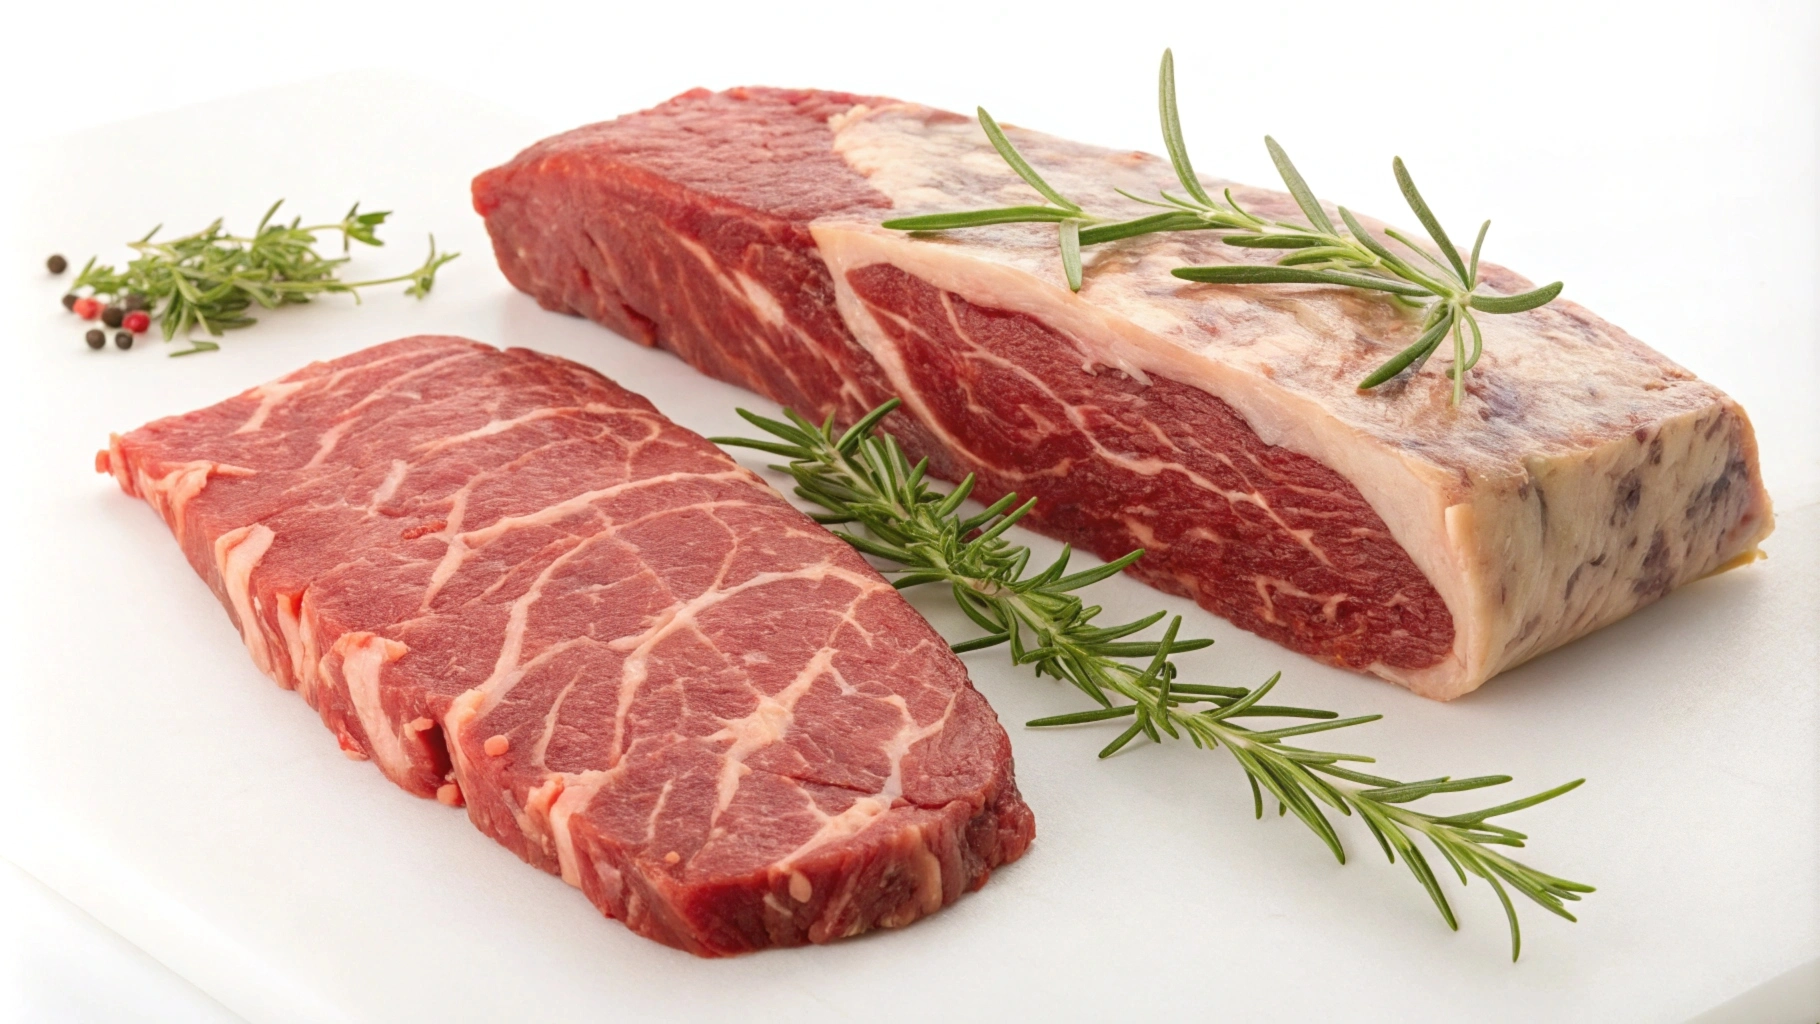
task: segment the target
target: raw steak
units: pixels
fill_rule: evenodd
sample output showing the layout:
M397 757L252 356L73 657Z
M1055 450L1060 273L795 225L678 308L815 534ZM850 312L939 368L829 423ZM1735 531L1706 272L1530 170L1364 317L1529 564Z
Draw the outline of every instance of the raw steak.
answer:
M532 864L559 874L635 932L704 956L830 940L914 921L977 887L1031 842L1033 821L1016 788L1007 736L942 639L859 556L714 447L594 371L558 358L442 336L394 341L304 369L214 406L115 436L96 466L157 509L238 627L256 665L314 706L350 756L370 760L405 790L466 806L473 824Z
M504 274L547 308L580 314L807 413L849 419L894 393L907 404L890 426L943 477L977 472L985 500L1011 490L1041 498L1031 525L1107 557L1147 548L1132 573L1296 650L1445 700L1472 690L1496 673L1617 619L1684 583L1751 556L1772 525L1748 417L1724 394L1577 305L1563 300L1524 315L1484 317L1487 350L1457 411L1438 366L1366 393L1354 384L1418 333L1419 319L1377 296L1323 286L1213 286L1172 279L1173 266L1270 260L1272 251L1228 247L1209 232L1142 237L1088 249L1082 292L1065 289L1052 225L1008 225L919 238L877 227L890 216L1039 202L998 157L972 119L918 105L838 93L753 88L684 94L654 109L544 140L473 183ZM1116 194L1178 187L1165 161L1010 129L1013 140L1054 185L1102 216L1154 213ZM1264 216L1300 217L1288 195L1232 185L1240 202ZM1530 286L1510 270L1485 267L1488 287L1506 294Z

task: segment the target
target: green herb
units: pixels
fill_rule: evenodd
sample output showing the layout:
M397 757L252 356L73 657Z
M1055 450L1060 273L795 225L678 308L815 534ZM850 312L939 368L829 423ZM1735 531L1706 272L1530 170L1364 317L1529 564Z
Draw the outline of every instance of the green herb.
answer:
M1307 222L1264 219L1242 208L1227 188L1219 200L1209 194L1193 170L1179 122L1172 52L1165 50L1159 77L1159 111L1165 146L1185 196L1163 191L1153 200L1115 189L1128 199L1166 211L1121 221L1091 214L1043 181L982 107L977 113L990 141L1014 171L1048 200L1049 205L1011 207L893 219L882 226L904 231L933 231L1022 222L1058 222L1064 269L1070 288L1079 291L1082 281L1079 247L1161 232L1210 230L1225 232L1222 242L1241 247L1292 250L1270 266L1232 265L1176 268L1171 274L1181 279L1216 284L1304 283L1334 285L1386 292L1393 300L1423 310L1418 340L1378 367L1357 386L1369 390L1412 367L1417 372L1449 335L1453 342L1453 405L1463 400L1465 375L1482 355L1483 335L1474 313L1517 313L1544 305L1560 294L1561 281L1510 297L1479 292L1479 255L1490 221L1482 224L1468 259L1463 259L1418 191L1400 157L1393 160L1393 171L1403 196L1447 262L1439 261L1417 242L1390 228L1384 234L1406 247L1411 257L1400 256L1373 235L1344 207L1337 208L1345 230L1335 226L1282 147L1267 135L1265 141L1274 164Z
M1181 682L1173 654L1208 647L1212 640L1180 638L1181 616L1172 617L1158 640L1130 640L1165 619L1162 611L1122 625L1098 625L1099 606L1086 606L1074 592L1117 573L1144 555L1141 549L1097 568L1068 573L1069 550L1041 571L1029 572L1030 550L1003 537L1036 503L1007 495L971 517L959 512L975 483L971 474L950 494L929 486L926 460L911 466L893 436L876 428L900 402L892 399L837 436L831 419L819 427L786 410L787 423L740 410L741 417L778 440L715 438L719 444L752 448L787 458L798 496L828 511L814 517L824 525L857 524L865 532L835 531L860 551L893 564L896 588L945 583L961 610L986 632L952 647L959 653L1005 644L1014 663L1071 683L1098 706L1089 710L1031 721L1036 728L1124 720L1129 723L1099 754L1107 758L1141 736L1153 742L1185 738L1200 748L1225 748L1248 776L1258 817L1264 813L1264 791L1313 830L1343 864L1346 852L1323 806L1348 816L1356 812L1393 864L1400 856L1452 929L1459 927L1452 908L1416 838L1426 838L1466 884L1469 874L1484 879L1502 903L1510 928L1513 959L1520 953L1521 931L1506 885L1569 921L1575 918L1563 905L1593 888L1539 872L1499 852L1496 847L1523 847L1526 836L1489 820L1554 798L1581 785L1581 779L1511 802L1467 813L1434 816L1407 806L1432 794L1473 790L1511 781L1507 775L1405 782L1348 767L1374 761L1368 756L1312 750L1283 742L1292 738L1376 721L1379 714L1342 718L1332 711L1262 704L1281 674L1252 689ZM1258 717L1313 720L1267 730L1240 723Z
M184 336L190 346L170 354L185 355L218 349L216 342L188 337L194 328L219 337L224 330L249 326L257 321L247 313L255 305L265 309L310 302L313 295L356 292L361 288L409 281L406 293L420 298L430 293L437 271L459 253L439 253L431 235L429 255L421 266L405 274L363 281L341 281L337 275L349 257L323 257L315 248L319 232L340 232L344 255L352 242L381 247L376 231L390 212L360 213L357 203L339 223L303 226L298 218L286 224L271 221L283 200L273 204L250 236L229 235L219 219L200 232L165 241L153 241L159 227L129 245L139 255L119 270L90 258L71 289L88 287L95 296L141 295L158 314L166 342Z

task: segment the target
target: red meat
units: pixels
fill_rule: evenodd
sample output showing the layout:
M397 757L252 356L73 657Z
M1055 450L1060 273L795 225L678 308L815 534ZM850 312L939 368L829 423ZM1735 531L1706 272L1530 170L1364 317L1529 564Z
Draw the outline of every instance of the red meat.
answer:
M824 941L911 922L955 900L1026 849L1034 827L1014 781L1008 738L945 643L862 558L708 443L597 373L561 359L449 337L400 339L305 369L210 407L117 435L96 464L164 516L191 562L227 608L257 666L314 706L350 756L370 760L403 789L466 806L475 825L530 863L560 875L638 933L704 956Z

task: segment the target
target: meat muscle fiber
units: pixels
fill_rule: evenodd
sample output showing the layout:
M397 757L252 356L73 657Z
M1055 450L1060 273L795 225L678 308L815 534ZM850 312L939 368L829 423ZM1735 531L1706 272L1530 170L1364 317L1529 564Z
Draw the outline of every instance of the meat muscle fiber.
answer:
M116 435L96 464L164 517L190 561L230 613L257 667L314 706L349 756L370 760L399 787L466 807L473 824L527 861L562 877L636 932L705 957L829 940L911 922L955 900L1026 849L1034 823L1015 786L1008 738L942 638L857 554L707 442L592 370L559 358L447 337L413 337L313 365L213 406Z
M582 315L805 413L849 422L893 394L906 402L889 426L943 478L975 473L986 501L1013 490L1040 499L1028 523L1107 558L1146 548L1131 573L1300 652L1444 699L1629 613L1682 584L1749 556L1773 524L1748 416L1724 394L1569 300L1519 315L1484 316L1485 352L1456 410L1442 352L1422 371L1364 393L1355 384L1420 332L1420 317L1373 293L1323 286L1225 286L1184 283L1168 273L1179 265L1268 261L1281 253L1225 246L1214 232L1167 233L1090 247L1079 294L1064 286L1053 225L1005 225L919 237L879 227L892 216L1038 203L1040 197L1000 160L973 119L911 103L832 92L754 88L686 93L653 109L548 138L474 180L473 194L507 278L547 308ZM1179 188L1166 161L1009 128L1010 138L1052 184L1100 216L1125 217L1155 212L1122 196ZM1207 178L1263 217L1300 218L1290 196ZM1484 288L1508 294L1530 286L1518 274L1484 264Z

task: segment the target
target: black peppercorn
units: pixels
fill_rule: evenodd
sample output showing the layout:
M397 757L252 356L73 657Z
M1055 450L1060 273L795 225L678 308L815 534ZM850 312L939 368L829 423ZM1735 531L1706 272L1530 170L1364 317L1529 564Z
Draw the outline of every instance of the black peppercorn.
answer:
M67 268L68 264L66 259L61 254L54 254L47 259L46 264L49 272L55 275L61 275Z
M120 349L124 350L132 348L134 340L134 335L129 331L122 330L116 333L114 338L116 346Z
M125 296L122 305L126 311L135 311L148 309L147 297L141 293L131 292Z
M100 349L105 345L106 339L105 332L99 329L89 329L85 335L85 341L91 349Z
M67 293L62 298L62 304L66 310L73 310L75 304L78 300L79 296L73 293Z
M101 318L103 323L110 328L117 328L121 326L126 312L121 306L110 304L102 311Z

